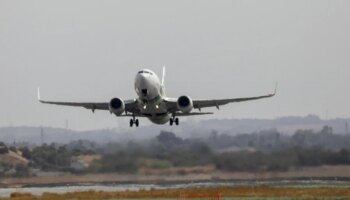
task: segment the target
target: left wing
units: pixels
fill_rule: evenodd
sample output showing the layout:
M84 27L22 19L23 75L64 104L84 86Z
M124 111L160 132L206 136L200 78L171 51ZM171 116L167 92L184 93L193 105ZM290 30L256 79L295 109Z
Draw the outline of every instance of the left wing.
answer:
M109 103L107 102L66 102L50 101L46 101L41 99L40 94L40 90L38 87L38 98L39 102L46 104L50 104L67 106L82 107L87 109L91 109L94 113L95 110L109 110ZM125 110L128 112L135 112L137 108L137 102L134 98L133 100L126 100L124 101L125 105Z

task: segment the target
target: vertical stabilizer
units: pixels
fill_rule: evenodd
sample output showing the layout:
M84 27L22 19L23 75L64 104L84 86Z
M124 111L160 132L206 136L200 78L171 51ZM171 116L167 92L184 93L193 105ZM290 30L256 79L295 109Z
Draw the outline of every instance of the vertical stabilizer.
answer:
M161 92L162 96L165 96L165 66L163 66L163 69L161 83Z
M164 85L165 73L165 66L163 66L162 80L161 84Z

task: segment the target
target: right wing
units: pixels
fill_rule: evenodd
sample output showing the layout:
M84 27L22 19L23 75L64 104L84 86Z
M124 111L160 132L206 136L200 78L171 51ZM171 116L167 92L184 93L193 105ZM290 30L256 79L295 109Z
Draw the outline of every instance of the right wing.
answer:
M270 94L259 96L252 97L236 98L215 99L194 99L193 102L193 108L201 110L201 108L210 107L215 107L219 110L219 106L224 105L230 103L248 101L255 100L272 97L276 95L277 87L277 82L276 85L274 92ZM179 111L177 107L177 99L173 98L166 98L165 101L170 112L174 113Z
M193 100L193 104L194 108L196 108L200 109L206 107L215 107L219 108L219 106L224 105L230 103L248 101L255 100L272 97L275 96L275 93L267 95L252 97L238 98L220 99L202 100Z
M39 102L46 104L50 104L67 106L82 107L87 109L91 109L94 113L95 110L109 110L109 103L107 102L66 102L50 101L46 101L41 99L40 94L40 90L38 87L38 98ZM136 112L138 109L137 102L134 98L133 100L126 100L124 101L125 105L125 110L128 112Z

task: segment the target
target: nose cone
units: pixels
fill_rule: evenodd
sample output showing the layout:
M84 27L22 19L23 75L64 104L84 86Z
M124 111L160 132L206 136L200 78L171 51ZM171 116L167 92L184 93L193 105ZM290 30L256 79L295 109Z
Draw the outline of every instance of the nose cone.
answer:
M142 74L138 74L136 78L136 85L135 85L137 89L136 90L139 96L142 96L144 98L148 98L149 90L149 88L151 84L149 78L150 77L146 74L140 73Z
M140 91L144 89L148 89L152 84L151 85L151 81L148 76L143 74L139 74L137 78L137 87L138 87Z
M139 82L140 85L146 85L148 81L147 79L147 75L143 74L139 74L137 78Z
M149 70L142 70L136 75L135 88L136 92L140 98L145 100L149 100L153 99L159 95L159 81L158 77L151 71Z

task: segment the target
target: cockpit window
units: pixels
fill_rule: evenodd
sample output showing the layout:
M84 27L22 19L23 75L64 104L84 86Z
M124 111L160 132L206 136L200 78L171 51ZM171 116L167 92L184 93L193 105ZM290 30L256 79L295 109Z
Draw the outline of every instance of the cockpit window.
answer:
M146 71L142 70L137 73L139 74L143 74L141 73L150 74L152 75L152 73L148 71Z

